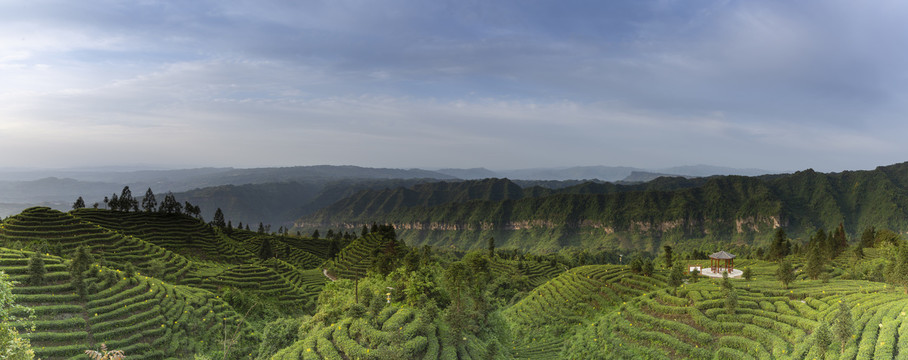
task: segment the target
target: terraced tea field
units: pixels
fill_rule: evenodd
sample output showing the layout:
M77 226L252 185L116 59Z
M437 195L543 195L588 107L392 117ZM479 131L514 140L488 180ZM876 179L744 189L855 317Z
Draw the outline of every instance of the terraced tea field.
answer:
M434 322L419 315L417 311L405 307L387 306L375 318L345 318L341 322L315 328L309 331L307 336L275 355L272 359L279 360L314 359L476 359L488 358L488 351L479 339L469 335L465 340L454 343L447 328L437 326Z
M908 356L908 344L900 343L898 336L908 330L908 297L884 284L862 281L835 280L825 284L819 281L796 282L791 289L783 290L776 281L732 281L738 292L738 304L733 314L728 314L725 305L725 293L719 286L719 279L685 285L676 292L665 288L635 297L577 332L562 355L581 358L607 356L661 359L689 358L750 359L812 359L822 357L814 341L814 331L821 322L830 324L840 301L851 306L854 319L854 336L846 343L844 353L837 357L839 344L833 342L827 355L839 359L890 359ZM603 347L590 346L590 342L597 343Z
M350 278L361 277L365 275L371 263L373 253L376 249L384 244L386 240L374 234L369 234L364 237L354 240L351 244L345 247L340 251L335 259L328 262L325 266L330 271L338 278Z
M254 253L241 248L237 242L220 234L213 228L198 220L187 215L168 214L153 212L123 212L94 209L79 209L70 213L75 217L127 235L137 237L185 256L197 259L231 263L246 262L254 259Z
M516 272L526 276L531 286L536 287L541 285L562 273L565 269L554 266L547 262L524 260L526 261L519 261L502 259L498 257L494 257L489 266L495 271L499 273L509 273ZM521 270L521 263L523 267Z
M329 244L328 240L285 236L279 236L267 234L263 234L242 230L235 230L230 234L230 238L237 239L239 244L247 251L254 254L258 253L265 239L267 239L270 243L275 257L295 266L301 269L311 269L320 267L326 260Z
M144 276L125 276L121 271L93 265L88 272L86 279L90 283L89 294L83 299L78 296L69 280L69 274L61 258L46 255L44 260L48 272L43 285L37 286L27 285L27 266L29 253L0 248L0 270L12 274L11 278L20 284L13 289L18 302L33 309L36 316L34 320L35 331L28 334L37 356L43 359L60 359L85 358L84 350L106 343L109 347L126 351L130 359L147 359L182 358L200 350L217 346L216 341L226 327L232 331L238 326L246 326L240 320L240 316L223 301L209 292L182 286L175 286Z
M593 265L574 268L565 272L533 290L530 294L512 306L503 311L503 315L510 324L515 340L511 347L514 358L555 358L560 352L567 333L575 327L582 326L597 315L632 298L653 292L666 285L662 275L647 277L631 273L625 266L607 265Z
M88 246L94 254L100 258L102 262L120 267L128 263L133 264L142 274L155 275L174 283L192 279L189 275L193 268L193 264L183 256L144 240L104 228L98 225L62 212L43 207L29 208L18 215L5 220L0 229L0 244L14 248L18 245L29 243L40 251L57 255L69 255L80 245Z

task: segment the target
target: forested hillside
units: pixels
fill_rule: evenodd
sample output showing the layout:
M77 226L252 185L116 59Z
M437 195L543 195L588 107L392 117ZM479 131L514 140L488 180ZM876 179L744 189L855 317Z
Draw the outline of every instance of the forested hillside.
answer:
M299 227L357 227L372 221L393 223L407 242L413 244L452 245L466 249L482 246L481 239L495 236L501 246L548 251L554 251L566 246L589 248L656 250L663 241L674 244L687 240L765 245L773 229L783 226L796 236L806 237L816 228L832 228L842 223L848 233L854 235L871 226L908 231L908 164L903 163L865 171L852 171L825 174L807 170L785 175L768 175L759 177L725 176L692 179L676 178L660 178L645 184L621 185L606 183L588 183L557 189L537 187L517 188L507 179L462 182L453 187L445 183L424 184L415 187L360 192L298 221Z

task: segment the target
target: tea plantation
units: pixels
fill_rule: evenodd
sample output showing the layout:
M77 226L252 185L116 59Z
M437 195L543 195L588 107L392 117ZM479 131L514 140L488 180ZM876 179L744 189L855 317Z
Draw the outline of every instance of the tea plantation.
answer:
M645 271L625 265L575 265L564 259L482 249L465 254L426 247L413 249L383 234L372 232L353 240L330 240L270 234L213 226L186 215L82 209L66 213L38 206L0 222L0 268L14 283L15 302L34 311L15 310L13 314L28 317L13 323L40 359L89 359L84 351L101 347L124 350L128 359L793 359L908 359L908 277L897 276L908 269L897 261L902 251L908 257L908 244L896 241L856 252L844 251L830 257L812 278L807 271L811 260L805 251L784 257L794 265L788 286L777 280L778 262L738 258L736 266L750 268L749 278L724 279L673 275L670 268ZM676 260L677 266L708 265L708 260Z

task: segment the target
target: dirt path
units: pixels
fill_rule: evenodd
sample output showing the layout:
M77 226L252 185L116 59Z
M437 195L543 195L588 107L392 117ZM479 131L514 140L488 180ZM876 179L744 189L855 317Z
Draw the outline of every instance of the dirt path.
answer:
M327 269L323 269L323 274L332 281L336 281L337 279L337 278L328 272Z

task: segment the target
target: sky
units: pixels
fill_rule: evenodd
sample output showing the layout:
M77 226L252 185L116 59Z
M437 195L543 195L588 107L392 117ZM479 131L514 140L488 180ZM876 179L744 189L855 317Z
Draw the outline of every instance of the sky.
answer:
M492 169L595 165L653 168L698 164L777 170L815 169L821 171L861 170L908 160L908 30L908 1L647 1L424 0L402 1L222 1L91 0L87 1L0 0L0 167L160 166L169 168L207 166L259 167L327 164L401 168L484 167Z

